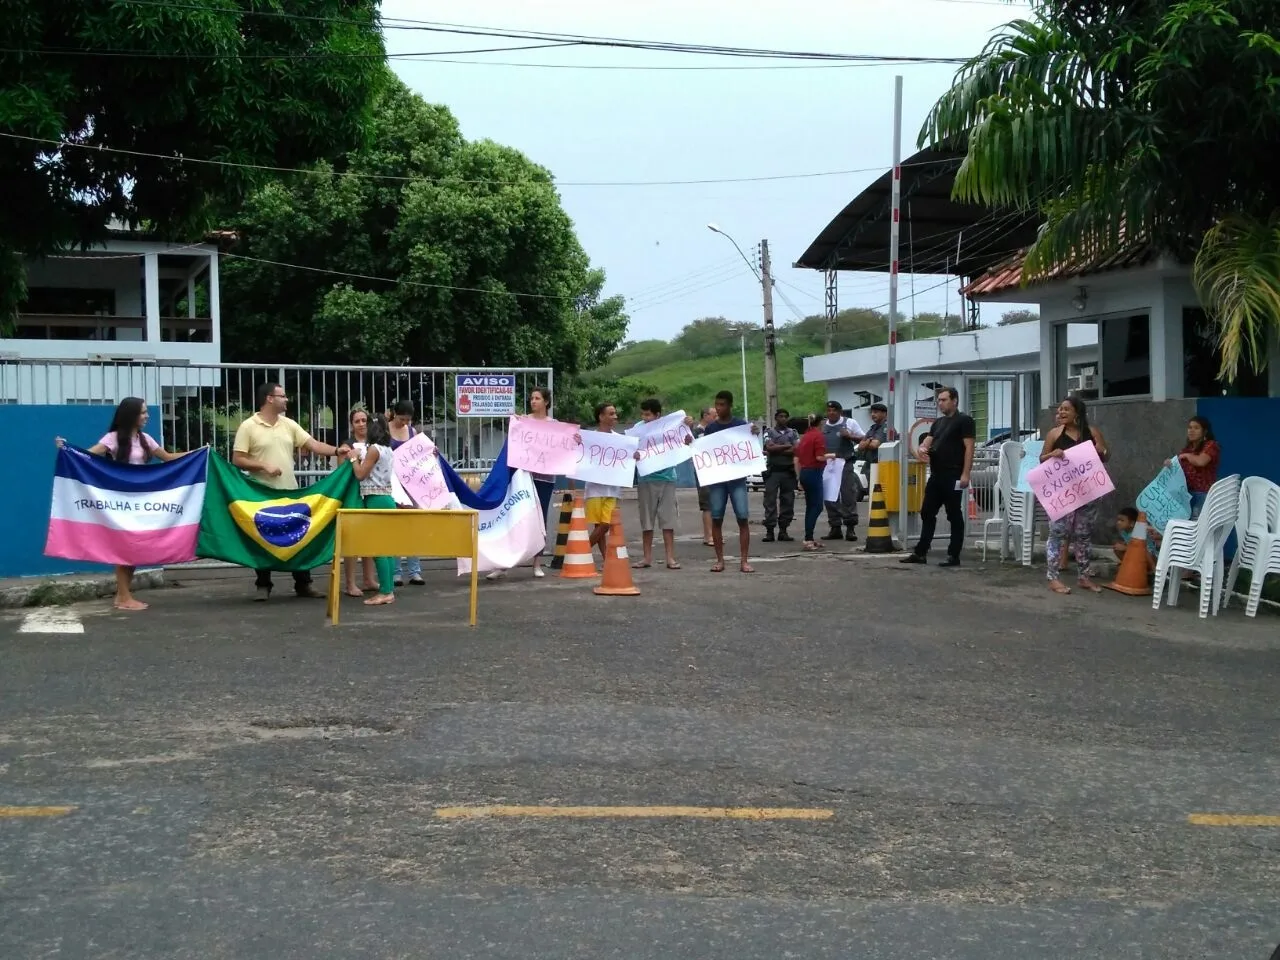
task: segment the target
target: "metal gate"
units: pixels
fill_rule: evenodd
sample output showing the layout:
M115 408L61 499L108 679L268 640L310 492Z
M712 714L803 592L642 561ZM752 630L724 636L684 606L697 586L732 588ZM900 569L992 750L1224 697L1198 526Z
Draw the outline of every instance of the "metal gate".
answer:
M290 399L289 415L318 439L336 446L349 438L349 415L355 408L386 414L398 400L414 404L416 426L428 434L456 469L487 471L505 441L509 414L526 411L529 391L540 386L553 391L553 371L549 368L450 368L216 364L210 365L121 361L0 359L0 402L41 405L92 404L110 408L129 395L143 398L151 410L150 432L170 450L191 450L207 444L229 460L237 425L258 410L256 392L262 384L281 383ZM297 464L301 484L332 469L324 459L302 453ZM110 421L110 409L103 409L103 432Z
M1038 372L1007 372L1001 371L921 369L899 372L900 393L895 417L899 434L908 441L900 449L897 529L905 547L909 540L918 538L918 516L908 511L909 462L916 462L915 450L936 415L935 392L944 387L952 387L958 391L960 410L974 417L977 433L969 488L964 505L970 536L976 523L980 535L982 522L994 516L1000 445L1007 439L1022 440L1037 433L1035 419L1039 401Z

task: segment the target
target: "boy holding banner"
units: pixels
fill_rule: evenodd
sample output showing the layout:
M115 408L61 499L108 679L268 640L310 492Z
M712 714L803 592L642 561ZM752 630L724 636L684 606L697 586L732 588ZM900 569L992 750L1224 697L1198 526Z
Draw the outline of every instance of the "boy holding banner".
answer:
M745 475L734 479L708 484L707 489L712 518L713 538L716 561L710 570L716 574L725 570L723 524L727 508L731 504L739 526L740 560L740 572L745 573L755 573L749 562L750 535L747 482ZM719 432L748 426L746 421L732 416L733 396L730 391L723 390L716 394L714 405L716 419L706 426L703 437L709 437ZM754 435L759 433L759 427L752 425L749 432Z
M593 548L598 546L601 552L602 559L605 558L607 537L611 526L613 510L617 507L621 491L621 487L591 482L585 482L585 515L587 523L592 526L589 542ZM612 433L618 421L618 417L615 406L610 403L602 403L595 407L596 429L602 433Z

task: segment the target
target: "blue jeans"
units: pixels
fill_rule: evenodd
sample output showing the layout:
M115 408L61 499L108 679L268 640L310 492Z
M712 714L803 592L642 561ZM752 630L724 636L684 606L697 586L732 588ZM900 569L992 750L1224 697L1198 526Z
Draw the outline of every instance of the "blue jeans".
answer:
M740 478L735 480L714 484L707 487L708 500L713 523L721 523L725 516L728 505L732 503L734 515L740 524L748 522L748 491L746 479Z
M1207 498L1207 493L1201 492L1190 492L1191 519L1197 519L1198 518Z
M805 494L804 541L809 542L814 540L816 524L820 519L824 509L823 492L823 469L818 467L810 467L801 470L799 476L800 485Z

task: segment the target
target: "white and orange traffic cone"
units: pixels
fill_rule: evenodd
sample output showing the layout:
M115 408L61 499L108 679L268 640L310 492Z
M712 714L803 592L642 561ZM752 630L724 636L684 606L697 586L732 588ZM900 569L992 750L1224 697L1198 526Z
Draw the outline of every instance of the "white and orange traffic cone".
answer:
M639 589L635 586L631 571L628 552L619 509L615 508L612 515L610 529L606 543L605 561L602 584L594 588L594 594L612 596L633 596L641 594Z
M594 579L597 575L590 540L590 534L586 522L584 501L581 493L575 493L564 557L560 577L566 579Z
M1149 579L1148 552L1148 526L1145 512L1140 512L1132 534L1114 580L1104 585L1109 589L1131 596L1150 596L1152 591Z

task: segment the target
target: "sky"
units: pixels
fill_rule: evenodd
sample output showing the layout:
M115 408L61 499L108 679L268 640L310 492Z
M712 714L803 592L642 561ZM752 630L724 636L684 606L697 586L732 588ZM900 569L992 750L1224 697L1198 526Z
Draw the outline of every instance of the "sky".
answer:
M777 62L646 51L576 48L449 56L438 52L523 44L528 42L388 28L388 54L433 53L431 57L392 59L394 70L417 94L451 108L468 139L490 139L516 148L551 171L590 260L607 272L606 293L626 295L631 322L628 339L669 339L694 318L713 316L760 321L761 287L729 240L706 227L715 222L754 260L757 243L767 237L775 276L775 323L823 311L823 275L790 266L842 207L892 165L894 75L904 76L903 158L915 152L918 132L930 107L950 85L955 65L837 66L799 69L751 69ZM782 4L717 0L444 0L383 0L383 18L661 41L846 54L964 57L978 52L996 27L1026 13L1026 5L986 0L797 0ZM901 277L899 310L903 314L959 310L958 281L938 276ZM838 306L887 309L888 274L841 273ZM984 306L983 321L991 323L1016 304ZM674 183L763 177L780 179L732 183Z

